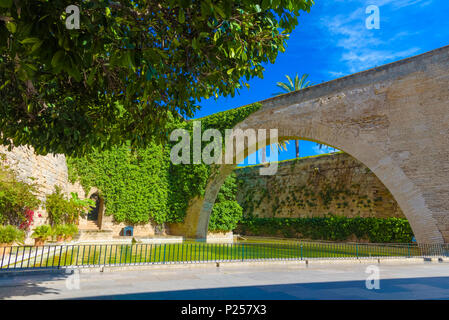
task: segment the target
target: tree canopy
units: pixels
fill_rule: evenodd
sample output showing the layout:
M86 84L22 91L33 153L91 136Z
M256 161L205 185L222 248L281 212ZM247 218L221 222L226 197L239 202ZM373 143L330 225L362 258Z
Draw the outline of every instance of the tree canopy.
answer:
M38 154L63 153L74 156L84 154L93 148L104 149L127 142L136 147L143 147L154 141L162 141L167 138L166 125L173 118L193 116L203 98L232 95L247 84L250 78L263 76L263 64L275 61L278 53L284 51L288 35L298 24L300 12L309 12L314 0L264 0L257 4L252 0L143 0L114 2L109 0L79 1L79 29L67 29L66 20L74 16L72 11L66 12L66 8L74 4L72 0L0 0L0 140L5 145L32 145Z

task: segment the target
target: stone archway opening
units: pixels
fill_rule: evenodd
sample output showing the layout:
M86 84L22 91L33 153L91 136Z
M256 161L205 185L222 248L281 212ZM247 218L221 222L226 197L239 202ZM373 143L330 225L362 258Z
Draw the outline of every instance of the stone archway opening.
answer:
M80 226L82 229L93 230L102 230L104 211L104 200L101 196L99 192L94 190L88 197L90 199L94 201L95 205L91 207L85 216Z
M101 200L98 193L93 193L89 198L95 202L95 206L90 208L92 209L87 213L87 220L89 221L93 221L98 222L99 214L100 210Z
M204 198L195 198L189 206L184 226L188 228L183 230L185 234L192 238L203 239L207 238L208 223L214 202L222 184L231 173L238 168L237 165L221 165L217 173L209 183L206 189ZM370 168L357 158L346 152L342 152L348 157L357 163L371 174L391 197L391 201L398 207L400 212L406 217L410 224L417 240L423 243L429 243L420 232L423 228L422 224L429 223L423 221L422 217L415 217L405 213L393 193L377 174ZM329 146L336 149L344 150L336 144L332 145L316 139L303 137L298 135L282 135L279 137L280 141L291 140L305 140L314 142ZM436 237L441 236L435 224L431 225L426 224L426 232L433 233ZM245 158L249 156L248 149L254 149L254 146L247 146L243 151L244 155L236 155L241 158ZM396 168L390 168L388 172L394 176L400 177L402 176L393 170ZM265 146L270 145L267 139ZM374 168L377 172L379 168ZM410 219L412 216L412 222Z
M412 182L407 178L400 168L393 165L389 156L379 159L376 166L371 165L372 161L380 154L364 148L365 152L358 156L355 143L348 144L348 148L343 147L343 144L338 141L336 136L329 132L329 128L314 124L315 128L295 128L301 132L307 132L311 135L299 134L292 134L292 128L279 129L279 141L294 140L306 140L326 145L339 150L344 150L344 152L370 170L373 174L386 188L400 208L409 222L418 242L423 243L442 243L443 239L435 221L429 211L425 214L425 210L417 211L415 206L411 207L409 202L402 200L408 197ZM221 165L219 172L210 182L206 190L204 199L195 199L194 201L196 206L202 205L201 210L197 211L199 213L196 225L197 227L195 235L198 239L206 238L207 232L207 225L212 207L221 185L229 174L237 168L237 165ZM242 154L236 154L236 158L242 159L248 156L248 150L256 150L257 146L251 146L247 144ZM412 200L412 206L419 202L422 206L423 199L419 196ZM246 121L251 120L251 116L244 122L237 126L245 130L247 127ZM265 146L269 145L269 140L267 139L263 145ZM190 211L189 213L190 217L194 211ZM352 151L348 152L344 149L349 149Z
M331 217L352 218L406 218L399 206L389 191L377 177L364 165L346 153L323 145L321 149L318 144L295 139L288 141L287 149L280 152L272 144L266 153L264 147L245 159L244 163L239 164L234 171L238 182L237 202L242 206L245 217L264 218L327 218ZM259 168L267 165L274 151L283 159L278 162L278 168L275 175L260 175ZM354 234L345 239L349 241L356 241L369 242L368 235L361 237ZM287 235L291 238L296 233L294 229L278 230L277 235L283 237ZM300 141L300 158L293 158L296 154L295 145L296 141ZM391 241L398 241L397 237L404 238L403 234L391 234ZM268 233L252 234L262 236L273 236L272 229ZM263 164L264 154L267 161ZM408 241L412 241L412 234L410 237ZM239 231L247 230L244 228Z

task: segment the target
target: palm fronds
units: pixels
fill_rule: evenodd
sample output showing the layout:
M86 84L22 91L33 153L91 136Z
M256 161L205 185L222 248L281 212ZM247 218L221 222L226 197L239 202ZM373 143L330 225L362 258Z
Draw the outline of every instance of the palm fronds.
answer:
M300 78L297 72L293 81L289 75L285 75L288 81L284 82L276 82L277 87L281 88L284 92L273 93L272 95L275 96L295 91L303 89L313 85L310 81L307 80L309 74L303 74ZM286 146L285 141L280 141L277 146L278 150L280 151L283 149L287 150ZM296 149L296 154L298 157L299 151L299 147L297 144ZM323 146L322 144L318 144L320 150Z
M274 96L303 89L312 85L311 81L307 81L307 79L309 75L304 73L301 77L301 79L297 73L295 76L294 82L292 79L289 75L285 75L288 81L286 82L277 82L276 85L280 88L284 90L284 92L280 92L272 94Z

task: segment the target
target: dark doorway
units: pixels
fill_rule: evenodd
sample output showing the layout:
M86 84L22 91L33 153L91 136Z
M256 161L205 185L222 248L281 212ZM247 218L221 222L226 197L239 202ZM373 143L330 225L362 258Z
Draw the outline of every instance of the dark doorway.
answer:
M98 194L96 193L92 195L91 195L90 199L94 201L95 201L95 207L90 207L92 208L89 212L87 216L87 220L93 221L97 221L98 219L98 215L100 207L100 198Z

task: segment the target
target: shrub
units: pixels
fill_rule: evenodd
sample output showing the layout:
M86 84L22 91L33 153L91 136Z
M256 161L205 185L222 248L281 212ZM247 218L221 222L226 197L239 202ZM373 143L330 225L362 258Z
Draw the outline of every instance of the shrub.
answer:
M30 210L31 209L26 208L24 214L24 218L25 218L19 226L19 229L24 230L29 230L30 227L34 220L34 211Z
M40 206L40 201L36 195L38 192L38 185L33 183L27 183L19 180L16 173L11 169L0 161L0 224L6 224L18 226L21 225L25 230L32 221L32 216L28 215ZM5 160L5 155L0 153L0 160Z
M49 237L53 235L52 229L50 225L42 225L35 228L31 236L33 238L37 238L45 240Z
M66 237L71 237L78 233L79 231L78 226L74 224L70 224L66 225Z
M52 235L57 236L65 236L67 232L67 228L66 225L56 225L52 227Z
M53 193L47 196L45 204L46 209L48 213L49 218L51 226L59 225L65 223L73 223L77 221L80 215L87 212L91 206L95 205L94 201L90 199L80 199L76 193L71 193L71 199L67 199L59 186L55 186L55 189Z
M19 243L23 243L23 242L25 238L25 232L11 225L6 225L8 226L0 226L0 243L5 244L11 244L15 242Z
M61 237L67 239L74 236L74 235L78 233L78 227L74 224L64 224L62 225L56 225L52 227L52 236Z
M241 222L237 228L237 232L244 234L258 235L262 236L266 235L270 236L281 235L285 237L299 237L305 239L337 241L344 241L349 239L353 236L360 240L367 239L371 242L376 243L409 243L412 241L413 233L407 220L399 218L350 218L339 216L329 216L327 217L299 218L262 218L250 217Z
M65 220L65 216L68 210L68 202L66 199L59 186L55 186L54 192L46 197L45 205L51 225L59 225Z
M237 224L241 219L243 215L243 210L241 206L235 201L223 201L215 204L212 211L210 219L209 224L208 230L213 231L228 231L232 230L236 228Z
M80 199L77 194L72 192L70 200L68 202L68 210L67 217L65 222L69 224L72 224L78 221L80 215L81 216L87 214L89 210L93 207L95 207L96 203L91 199Z
M236 200L236 177L235 173L233 173L227 177L220 189L215 203L212 210L208 228L209 231L230 231L236 228L237 224L243 218L243 210Z

